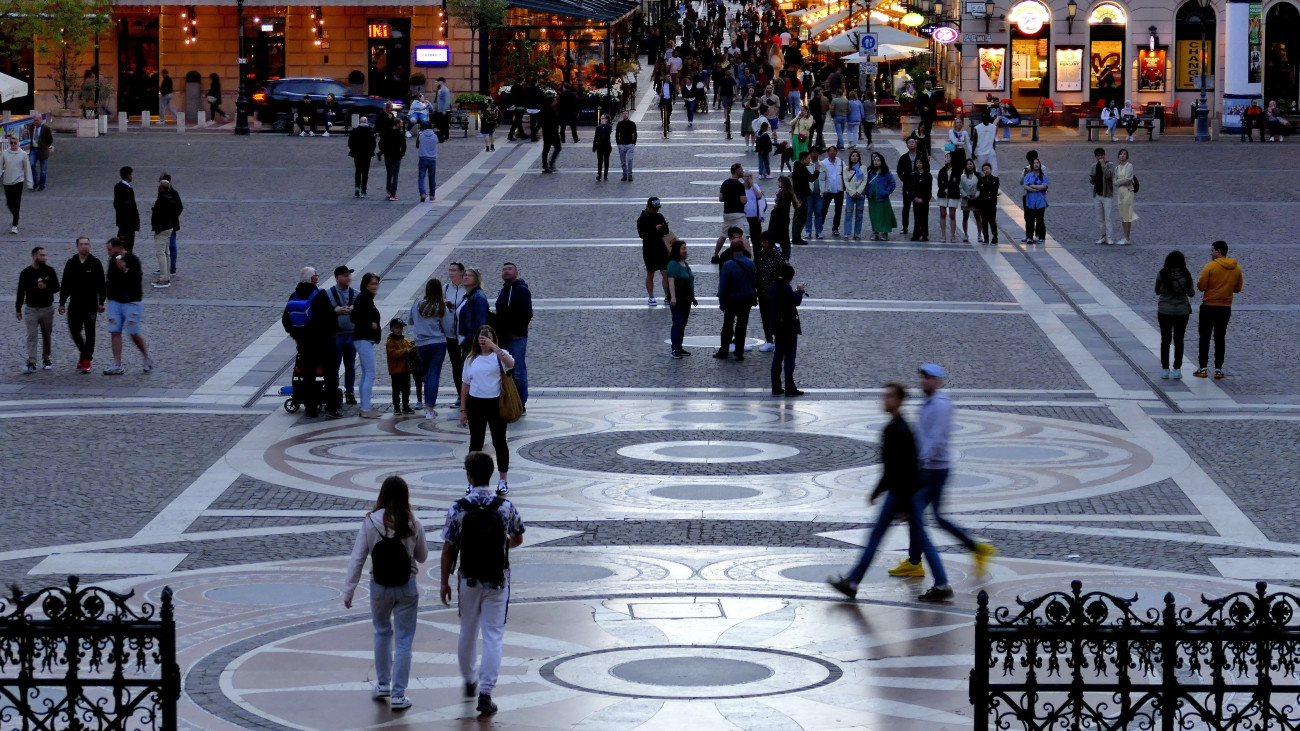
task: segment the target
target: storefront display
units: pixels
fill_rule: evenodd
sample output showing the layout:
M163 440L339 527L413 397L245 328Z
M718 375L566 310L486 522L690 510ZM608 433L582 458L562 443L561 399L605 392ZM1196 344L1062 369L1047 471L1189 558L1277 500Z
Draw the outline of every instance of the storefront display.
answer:
M1061 92L1077 92L1082 90L1083 47L1073 46L1075 47L1057 47L1056 52L1056 91Z
M1145 49L1139 50L1137 92L1163 92L1167 90L1166 77L1167 50L1161 47L1154 50Z
M981 46L978 50L978 90L983 91L1002 91L1005 85L1004 81L1006 48L1001 46Z

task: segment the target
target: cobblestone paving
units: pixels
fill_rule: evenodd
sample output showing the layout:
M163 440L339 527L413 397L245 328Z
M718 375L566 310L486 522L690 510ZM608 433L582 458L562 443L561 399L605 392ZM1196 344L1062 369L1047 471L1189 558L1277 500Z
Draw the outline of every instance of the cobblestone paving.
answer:
M1072 421L1110 427L1116 429L1124 429L1122 423L1105 407L1050 407L978 405L966 404L962 408L990 412L1019 414Z
M351 510L364 511L374 507L372 502L312 492L276 485L242 475L211 505L212 509L273 510Z
M1173 480L1164 480L1157 483L1100 497L1037 504L991 511L974 511L975 516L982 513L1005 513L1031 515L1105 515L1109 514L1131 515L1191 514L1196 512L1195 506L1182 492Z

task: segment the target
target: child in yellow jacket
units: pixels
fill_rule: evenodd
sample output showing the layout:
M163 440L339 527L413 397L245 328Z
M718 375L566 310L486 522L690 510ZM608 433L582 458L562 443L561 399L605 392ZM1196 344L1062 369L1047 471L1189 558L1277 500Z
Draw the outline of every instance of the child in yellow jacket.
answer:
M410 394L412 367L411 359L416 353L414 342L405 338L403 334L406 323L398 317L389 322L390 333L386 342L387 363L392 385L394 414L414 414L410 404ZM417 378L417 389L422 385ZM417 395L417 400L423 397Z

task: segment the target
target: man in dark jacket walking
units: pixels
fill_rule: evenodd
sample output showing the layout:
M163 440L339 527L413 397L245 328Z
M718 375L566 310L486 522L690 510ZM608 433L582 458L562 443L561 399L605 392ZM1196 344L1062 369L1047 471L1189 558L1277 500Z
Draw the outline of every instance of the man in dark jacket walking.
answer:
M520 278L517 266L507 261L502 268L503 285L495 302L498 340L514 359L513 376L522 403L526 406L528 398L528 382L526 360L528 327L533 315L531 293L525 281Z
M563 140L566 130L572 130L573 142L579 142L576 124L579 112L579 103L577 95L569 85L564 85L562 90L557 99L557 113L559 120L560 139Z
M54 313L53 302L54 295L59 291L58 273L46 263L47 256L44 247L36 246L31 253L32 264L20 272L15 303L17 321L25 321L27 340L27 362L24 372L29 374L37 372L36 360L38 332L43 346L43 366L45 370L52 370L51 355L51 339Z
M397 201L398 178L400 170L401 161L405 154L407 146L404 132L396 126L386 130L382 133L378 142L378 157L384 161L386 170L386 183L387 201Z
M117 238L122 241L128 254L133 252L136 233L140 228L140 218L132 185L133 167L125 166L120 169L120 180L115 185L113 191L113 202L116 223L118 230Z
M171 261L170 248L170 241L174 231L179 228L179 217L183 209L180 199L171 188L170 180L159 180L157 197L151 212L151 226L154 236L154 244L159 263L158 278L153 284L154 288L166 288L170 286Z
M729 252L731 256L721 265L719 276L718 299L724 318L720 338L720 347L714 354L714 358L726 359L734 341L734 358L743 362L747 327L750 312L756 301L757 272L755 266L746 249L742 230L734 226L728 233L731 241Z
M628 111L622 111L622 118L615 127L615 142L618 148L623 173L621 180L626 182L633 181L633 167L635 148L637 141L637 128L635 123L630 120Z
M887 493L879 515L858 563L846 577L830 577L829 584L848 598L856 598L858 587L865 575L886 531L897 516L906 515L913 545L921 545L924 556L935 576L935 585L918 597L921 601L938 602L952 599L953 593L938 553L926 534L916 495L920 486L918 452L912 431L901 414L902 404L906 397L906 389L901 383L890 382L884 388L884 410L893 417L883 430L881 442L882 474L870 500L873 505L881 494Z
M66 314L69 332L80 354L78 370L84 373L90 373L95 344L95 330L97 314L105 311L106 287L104 266L91 252L90 237L82 236L76 239L76 254L66 262L63 272L58 314Z
M654 293L654 276L657 271L662 281L665 301L670 298L666 271L668 264L668 248L663 238L670 232L665 218L660 212L661 203L658 197L652 197L648 199L646 208L642 211L637 221L637 230L643 244L643 260L646 271L645 283L649 306L656 306L657 302Z
M317 287L318 277L315 268L305 266L301 271L297 287L289 299L282 316L282 326L295 342L297 353L297 367L301 369L305 382L312 383L316 372L320 371L324 378L324 393L311 394L301 399L306 407L306 416L315 418L322 404L329 418L341 418L335 401L338 385L338 369L334 363L335 339L338 317L325 291Z
M354 197L367 198L368 179L371 160L375 153L376 146L375 133L368 123L368 119L365 115L359 117L358 126L352 129L348 137L348 155L354 159Z
M554 99L548 99L541 110L541 116L543 143L542 159L543 173L551 173L555 171L555 163L562 146L563 140L562 136L563 132L556 106L558 102Z
M54 141L52 129L43 116L38 115L31 130L30 162L33 178L35 192L45 191L46 186L48 159L54 147Z

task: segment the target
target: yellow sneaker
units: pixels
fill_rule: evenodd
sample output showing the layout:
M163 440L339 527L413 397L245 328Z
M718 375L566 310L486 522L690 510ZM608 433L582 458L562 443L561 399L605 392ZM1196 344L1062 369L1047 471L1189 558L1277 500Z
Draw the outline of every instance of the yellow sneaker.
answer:
M987 575L988 571L988 566L990 559L998 553L997 549L992 545L985 543L977 543L973 552L976 574L979 578Z
M909 559L905 557L896 567L888 571L889 575L897 577L925 577L925 569L921 563L911 563Z

